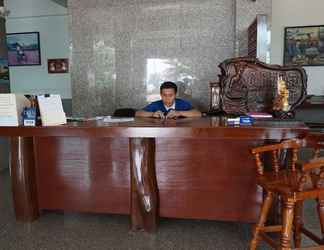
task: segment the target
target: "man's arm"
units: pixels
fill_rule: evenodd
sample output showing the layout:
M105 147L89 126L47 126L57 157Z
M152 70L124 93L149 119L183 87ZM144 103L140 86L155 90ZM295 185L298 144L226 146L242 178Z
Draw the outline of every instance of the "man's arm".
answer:
M160 111L156 104L156 102L153 102L148 105L143 109L139 111L138 110L135 114L136 117L147 117L160 118L164 118L164 115L162 111Z
M201 112L195 109L190 109L192 110L184 111L177 111L173 110L168 113L166 117L167 118L172 118L185 117L189 118L190 117L200 117L202 116Z
M183 100L179 99L180 103L178 104L181 104L182 108L180 108L184 111L177 111L176 115L175 113L175 118L180 117L188 117L186 118L193 117L201 117L202 115L202 113L198 110L194 108L190 102ZM167 118L169 118L168 116Z
M135 115L137 117L146 117L161 118L162 118L163 120L164 116L163 112L159 110L155 112L151 112L142 110L141 111L137 111Z

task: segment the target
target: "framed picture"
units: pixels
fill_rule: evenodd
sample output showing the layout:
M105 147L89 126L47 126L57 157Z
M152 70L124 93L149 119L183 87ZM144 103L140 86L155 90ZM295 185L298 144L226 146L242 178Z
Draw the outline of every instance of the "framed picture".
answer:
M324 65L324 25L317 26L312 26L290 27L285 27L284 44L284 65L291 66L295 65L302 66L319 66Z
M8 51L8 62L9 66L24 66L37 65L41 65L40 42L39 36L39 32L27 32L25 33L13 33L7 34L6 39Z
M61 58L59 59L48 59L48 73L68 73L69 71L68 59L66 58Z
M1 58L0 59L0 83L9 83L9 72L8 63L7 59Z

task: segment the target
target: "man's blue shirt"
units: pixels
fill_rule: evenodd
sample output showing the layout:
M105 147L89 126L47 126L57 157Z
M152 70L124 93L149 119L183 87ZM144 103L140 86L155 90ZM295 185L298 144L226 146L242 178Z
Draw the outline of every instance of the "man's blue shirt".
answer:
M143 110L149 112L155 112L160 110L161 111L164 113L170 111L165 108L165 107L162 100L160 100L151 103L144 108ZM187 101L177 98L175 100L175 110L180 111L187 111L193 109L192 105Z

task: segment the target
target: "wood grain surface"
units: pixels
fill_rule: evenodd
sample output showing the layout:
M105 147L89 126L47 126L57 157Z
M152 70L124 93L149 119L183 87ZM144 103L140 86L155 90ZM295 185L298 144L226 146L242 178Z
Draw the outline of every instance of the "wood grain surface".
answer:
M133 122L120 124L103 124L99 122L74 123L63 126L27 128L0 128L0 135L13 137L12 149L13 193L17 218L21 221L30 221L36 219L40 210L58 210L84 212L130 214L135 211L130 207L141 205L131 198L131 184L135 179L130 170L133 165L133 172L137 167L145 180L142 184L137 180L137 188L132 190L137 194L141 184L153 198L154 216L143 214L142 219L149 218L147 223L140 223L140 228L151 232L156 229L158 216L180 218L213 219L219 220L252 222L256 221L262 197L261 191L256 188L255 166L249 152L251 148L270 142L291 138L303 138L309 130L302 122L267 122L261 121L250 127L227 127L222 118L209 118L162 121L151 119L137 119ZM143 142L142 163L134 165L131 156L142 147L130 146L129 138ZM156 190L150 185L156 181ZM131 216L133 225L137 225L135 219ZM27 207L34 211L25 213Z

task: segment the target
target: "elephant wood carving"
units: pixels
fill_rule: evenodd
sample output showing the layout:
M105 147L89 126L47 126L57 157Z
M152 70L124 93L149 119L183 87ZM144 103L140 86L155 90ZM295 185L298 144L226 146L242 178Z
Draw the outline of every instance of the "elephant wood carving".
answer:
M255 58L241 57L226 60L222 63L219 66L221 70L220 80L221 90L221 107L224 112L228 114L244 114L248 112L268 112L272 113L273 99L274 101L277 91L277 81L278 77L282 77L286 82L289 93L289 97L288 101L289 105L289 111L291 112L305 100L307 87L307 76L305 70L300 67L287 67L276 65L269 65L261 62Z

